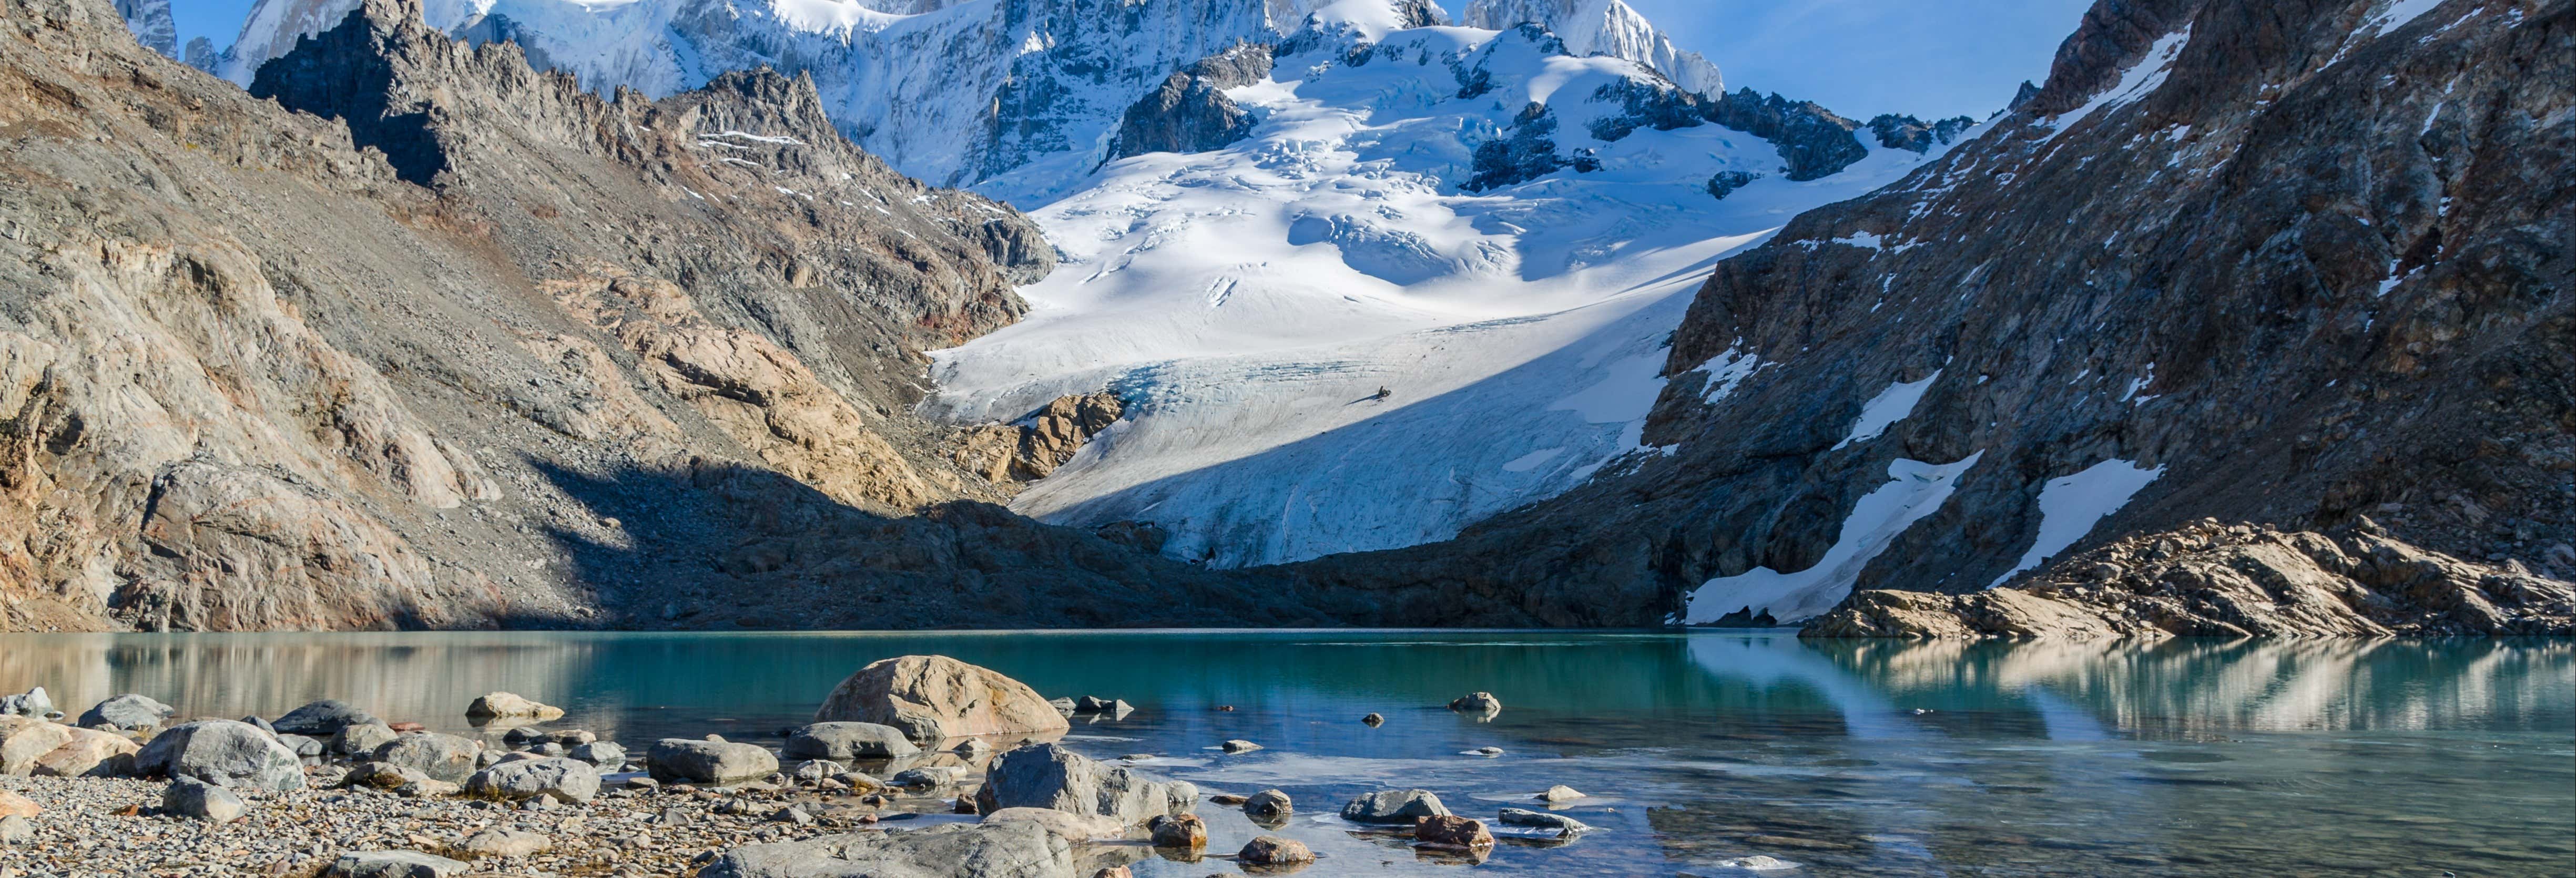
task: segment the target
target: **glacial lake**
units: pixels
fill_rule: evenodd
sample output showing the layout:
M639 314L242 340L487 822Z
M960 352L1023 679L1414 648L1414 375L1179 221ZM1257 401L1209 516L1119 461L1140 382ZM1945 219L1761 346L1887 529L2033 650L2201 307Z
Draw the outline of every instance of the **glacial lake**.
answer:
M711 733L775 746L845 675L876 658L941 653L1010 673L1048 695L1121 697L1139 709L1122 719L1077 720L1064 744L1088 755L1161 754L1147 770L1198 783L1206 793L1285 789L1300 811L1284 831L1324 857L1304 875L1750 875L1723 862L1763 854L1799 865L1770 875L2576 875L2576 641L2562 639L2172 643L2146 645L1801 642L1789 632L1120 631L876 633L442 633L233 635L0 635L0 692L45 685L68 712L128 690L165 700L188 716L275 715L316 697L346 698L384 717L472 735L462 708L485 691L513 691L568 708L562 723L630 744ZM1480 865L1418 852L1393 837L1355 835L1333 815L1353 795L1385 787L1427 787L1460 813L1487 819L1554 783L1593 795L1560 810L1597 828L1569 844L1507 839ZM1202 803L1214 852L1230 852L1261 831L1236 810ZM1135 870L1146 877L1235 874L1232 862L1144 860ZM1495 693L1507 707L1488 722L1446 711L1446 701L1476 689ZM1225 738L1253 739L1267 749L1230 757L1211 749Z

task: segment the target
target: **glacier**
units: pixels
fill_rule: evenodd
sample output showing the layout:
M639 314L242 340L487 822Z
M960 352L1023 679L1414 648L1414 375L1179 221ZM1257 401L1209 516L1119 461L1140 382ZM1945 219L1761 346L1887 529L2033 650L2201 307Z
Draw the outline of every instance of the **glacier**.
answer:
M1537 28L1422 27L1325 42L1280 57L1270 78L1226 93L1260 120L1251 137L1216 151L1136 156L1088 172L1080 163L1038 163L975 187L1028 209L1061 251L1061 268L1023 291L1033 310L1021 323L934 356L937 393L922 412L958 422L1011 420L1059 396L1110 389L1129 402L1129 416L1015 501L1015 510L1069 526L1148 521L1166 531L1166 554L1224 568L1437 542L1488 516L1553 495L1656 449L1641 445L1645 416L1664 383L1665 340L1716 260L1763 239L1795 213L1883 186L1938 154L1870 146L1867 157L1817 181L1785 180L1775 144L1719 125L1622 131L1627 86L1672 87L1655 72L1623 58L1578 54ZM1559 153L1587 160L1516 184L1469 192L1480 148L1546 126ZM1755 178L1719 199L1708 181L1730 171Z

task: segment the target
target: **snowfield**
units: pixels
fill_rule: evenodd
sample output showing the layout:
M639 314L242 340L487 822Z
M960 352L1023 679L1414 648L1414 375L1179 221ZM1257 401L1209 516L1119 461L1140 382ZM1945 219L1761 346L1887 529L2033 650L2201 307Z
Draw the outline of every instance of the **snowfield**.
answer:
M1166 554L1228 568L1435 542L1484 517L1565 491L1640 448L1643 420L1664 385L1665 341L1715 261L1763 238L1795 213L1889 183L1928 157L1883 149L1831 178L1787 183L1773 144L1720 126L1637 132L1608 143L1590 135L1592 121L1622 109L1591 97L1604 85L1654 76L1628 60L1560 54L1528 32L1438 27L1386 32L1366 64L1346 64L1339 44L1280 59L1271 79L1227 92L1261 121L1251 138L1212 153L1141 155L1088 172L1063 161L1040 163L976 187L1030 211L1065 257L1056 274L1022 291L1035 307L1025 322L934 356L939 393L922 412L958 422L1010 421L1056 397L1111 388L1129 402L1128 417L1014 503L1022 513L1070 526L1148 520L1169 532ZM1591 149L1598 171L1561 170L1521 184L1468 193L1477 144L1509 136L1517 115L1534 102L1553 109L1559 152ZM1720 170L1765 175L1719 200L1705 187ZM1463 98L1459 70L1486 72L1492 90Z

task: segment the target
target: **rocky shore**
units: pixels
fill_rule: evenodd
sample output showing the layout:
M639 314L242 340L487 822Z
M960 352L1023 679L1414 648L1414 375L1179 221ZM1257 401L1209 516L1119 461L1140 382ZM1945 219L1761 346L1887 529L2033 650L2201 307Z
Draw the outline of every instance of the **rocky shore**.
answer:
M1205 796L1191 783L1150 777L1122 760L1095 760L1055 744L1078 714L1122 715L1135 709L1111 698L1048 699L1008 676L941 656L910 656L874 662L851 676L777 749L710 736L620 744L584 730L541 727L563 711L513 693L493 692L462 708L482 732L473 737L436 733L338 701L316 701L274 718L178 720L178 711L143 694L119 695L71 718L42 689L0 698L0 878L90 875L231 875L441 878L452 875L954 876L961 878L1115 878L1151 855L1281 875L1316 862L1289 823L1298 806L1279 790ZM1337 810L1346 831L1412 836L1415 845L1476 862L1496 840L1486 821L1452 813L1432 790L1393 789L1360 796ZM1589 828L1547 808L1582 794L1560 787L1521 808L1499 808L1494 819L1512 835L1572 838ZM1208 851L1201 806L1236 807L1266 832L1237 851ZM1499 698L1476 692L1450 707L1487 717L1502 710Z
M2351 526L2324 533L2204 520L2171 531L2129 537L2068 559L2017 585L1962 594L1889 590L1859 590L1802 630L1805 637L1898 637L1922 639L2026 638L2072 640L2185 637L2332 637L2576 635L2576 584L2538 574L2518 562L2480 563L2409 545L2364 516Z

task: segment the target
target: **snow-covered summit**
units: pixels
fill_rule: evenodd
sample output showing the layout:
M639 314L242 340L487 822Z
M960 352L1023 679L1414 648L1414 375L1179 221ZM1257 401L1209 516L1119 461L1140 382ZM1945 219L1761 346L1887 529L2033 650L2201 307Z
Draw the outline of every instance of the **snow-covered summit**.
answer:
M1685 89L1707 96L1719 96L1725 89L1718 67L1696 52L1679 49L1663 32L1621 0L1473 0L1462 15L1463 25L1500 31L1525 23L1536 24L1554 33L1572 53L1584 55L1603 55L1632 61L1657 71Z
M1312 25L1371 35L1438 20L1444 13L1421 0L684 0L424 0L422 15L430 25L475 40L510 39L526 47L533 63L575 73L589 89L632 88L655 97L702 85L721 71L765 67L811 75L845 134L907 173L948 186L972 183L1063 151L1098 150L1125 107L1175 69L1237 43L1274 41ZM246 84L261 63L292 48L297 37L334 25L358 0L260 0L247 19L240 39L214 66L218 74Z

